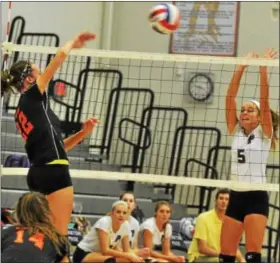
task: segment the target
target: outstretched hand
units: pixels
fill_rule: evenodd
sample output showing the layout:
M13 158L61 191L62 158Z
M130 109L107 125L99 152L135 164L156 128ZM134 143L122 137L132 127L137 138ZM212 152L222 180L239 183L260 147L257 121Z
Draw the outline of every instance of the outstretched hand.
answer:
M73 41L73 46L71 47L76 48L80 48L84 47L85 43L91 40L94 40L96 36L95 34L87 32L83 32L79 34Z
M86 122L83 123L83 128L82 130L84 134L84 136L86 136L91 133L93 129L96 125L100 123L100 122L97 118L91 117L93 118L89 118Z
M255 52L250 52L246 54L245 57L246 58L259 58L259 54Z
M247 53L244 57L249 59L254 58L259 58L259 54L255 52L251 52ZM239 68L243 70L249 66L247 65L239 65Z
M270 59L276 59L278 56L279 52L276 50L272 48L267 48L265 51L264 56L263 54L263 58Z

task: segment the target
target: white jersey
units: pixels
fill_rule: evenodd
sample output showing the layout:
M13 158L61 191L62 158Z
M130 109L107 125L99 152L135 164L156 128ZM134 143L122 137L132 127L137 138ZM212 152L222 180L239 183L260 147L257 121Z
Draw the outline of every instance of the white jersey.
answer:
M150 231L152 233L153 239L153 245L160 246L158 245L162 245L163 240L166 239L171 238L172 234L172 228L171 224L168 223L166 226L165 231L159 231L158 226L157 228L156 222L154 217L153 217L146 220L142 223L140 227L139 238L139 246L142 247L143 247L143 231L146 230Z
M134 248L134 247L136 236L140 229L140 227L139 222L133 217L131 215L127 221L129 225L129 239L130 247L133 248Z
M122 240L124 236L129 236L129 230L130 232L129 224L127 221L123 223L117 232L113 232L112 225L112 220L110 216L105 216L101 218L92 226L92 227L90 231L89 231L78 245L78 247L87 252L100 252L100 243L98 234L97 230L100 229L108 233L109 235L109 244L110 248L113 248L117 246L120 246Z
M131 248L135 247L134 246L136 234L138 233L140 229L140 225L139 223L134 217L130 216L128 220L130 230L129 239Z
M263 134L262 129L259 124L247 137L242 130L239 131L235 134L232 145L231 175L231 179L237 181L243 182L260 183L266 183L266 168L267 160L271 146L271 138L266 138Z

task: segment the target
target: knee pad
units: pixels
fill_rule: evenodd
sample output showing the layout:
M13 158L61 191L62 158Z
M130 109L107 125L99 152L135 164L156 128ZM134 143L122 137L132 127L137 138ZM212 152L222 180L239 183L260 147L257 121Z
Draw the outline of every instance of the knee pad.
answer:
M257 252L249 252L245 254L246 263L247 262L261 263L261 254Z
M233 263L235 262L235 258L237 257L233 256L220 254L219 257L219 263Z
M116 263L116 262L115 258L111 257L113 258L109 258L104 261L104 263Z

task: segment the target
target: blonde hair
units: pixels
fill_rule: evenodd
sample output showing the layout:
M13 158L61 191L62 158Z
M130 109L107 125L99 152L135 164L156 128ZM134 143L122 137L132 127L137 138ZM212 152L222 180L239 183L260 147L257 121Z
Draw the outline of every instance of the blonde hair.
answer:
M280 122L279 117L279 116L275 111L271 110L270 109L271 114L273 130L272 140L271 149L275 150L277 146L278 142L279 144L278 130Z
M116 206L119 205L124 205L126 208L127 210L128 206L127 203L121 200L116 200L118 201L115 201L112 205L111 211L106 214L105 216L111 216L112 212L114 211Z
M124 205L127 209L128 207L128 206L126 202L121 200L118 200L114 202L112 206L112 212L114 210L116 206L120 205Z

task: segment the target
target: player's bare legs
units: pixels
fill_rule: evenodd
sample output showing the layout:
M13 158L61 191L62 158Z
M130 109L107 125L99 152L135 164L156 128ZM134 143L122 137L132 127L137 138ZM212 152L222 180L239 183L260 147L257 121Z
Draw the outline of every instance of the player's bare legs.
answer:
M49 203L50 208L53 214L54 223L57 228L63 235L67 235L68 233L68 225L70 221L71 216L73 207L74 195L74 191L72 186L65 188L57 191L46 196L47 199Z

